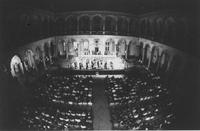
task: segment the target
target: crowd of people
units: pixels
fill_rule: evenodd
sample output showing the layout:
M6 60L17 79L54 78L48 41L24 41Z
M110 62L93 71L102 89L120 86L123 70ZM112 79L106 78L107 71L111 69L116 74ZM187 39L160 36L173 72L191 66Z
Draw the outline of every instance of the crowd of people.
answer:
M107 76L106 81L107 86L106 89L106 93L108 98L111 115L112 124L114 129L141 129L146 130L151 129L170 129L173 125L175 119L174 110L174 101L172 96L169 90L163 85L158 77L150 75L147 75L147 77L143 78L131 76L124 76L124 78L117 78L113 77L109 78ZM140 76L140 74L137 75Z
M76 62L78 61L72 62L72 68L77 70L78 68L78 70L87 69L85 70L92 69L105 69L103 70L109 69L113 70L114 68L113 62L111 61L99 60L95 59L91 60L87 59L88 60L84 61Z
M21 115L22 117L20 121L20 127L24 129L60 129L89 129L93 129L93 117L92 112L93 98L92 94L93 86L94 81L92 77L87 76L85 77L81 76L77 76L59 75L48 73L39 80L40 86L31 88L32 91L33 101L26 104L21 110Z
M93 112L92 108L93 104L93 100L94 78L90 76L76 75L63 75L64 73L57 72L45 73L37 82L38 86L34 86L29 89L32 93L31 98L20 110L20 129L33 129L40 130L53 129L57 130L74 129L88 130L93 129ZM173 124L175 120L174 107L174 100L168 88L164 85L160 79L149 72L142 71L140 72L135 71L129 74L125 74L121 77L108 76L104 79L106 84L106 88L105 92L108 99L110 114L111 115L112 129L120 130L121 129L141 129L145 130L150 129L173 129Z
M78 129L82 130L89 129L93 129L92 126L92 116L91 111L87 110L79 109L76 110L67 108L61 108L59 105L57 108L47 107L34 107L36 108L26 106L23 109L22 115L21 113L22 118L20 122L20 128L23 129L42 130L54 130L73 129Z

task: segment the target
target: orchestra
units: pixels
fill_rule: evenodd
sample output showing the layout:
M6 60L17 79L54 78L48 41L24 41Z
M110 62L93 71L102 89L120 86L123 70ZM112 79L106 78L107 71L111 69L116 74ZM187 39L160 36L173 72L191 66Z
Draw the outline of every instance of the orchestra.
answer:
M103 58L99 59L95 58L91 59L91 60L87 58L85 59L81 58L83 59L76 60L73 62L71 62L71 68L75 70L96 70L94 69L99 70L114 70L123 68L125 66L117 66L119 67L115 66L120 63L123 65L125 64L121 62L123 61L117 60L119 61L114 60L117 58L113 58L113 60L111 59L107 59Z

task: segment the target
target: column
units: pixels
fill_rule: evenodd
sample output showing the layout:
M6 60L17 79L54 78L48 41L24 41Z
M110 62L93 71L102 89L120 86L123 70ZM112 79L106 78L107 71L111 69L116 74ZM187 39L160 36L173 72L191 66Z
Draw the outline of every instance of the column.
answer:
M118 35L118 19L116 19L116 26L115 24L116 28L115 26L116 30L115 28L116 33L114 34Z
M103 18L103 36L105 33L105 15Z
M77 19L77 30L76 34L79 34L79 16Z
M89 20L90 18L90 24L89 22L90 26L89 24L90 28L90 34L92 34L92 17L90 15Z

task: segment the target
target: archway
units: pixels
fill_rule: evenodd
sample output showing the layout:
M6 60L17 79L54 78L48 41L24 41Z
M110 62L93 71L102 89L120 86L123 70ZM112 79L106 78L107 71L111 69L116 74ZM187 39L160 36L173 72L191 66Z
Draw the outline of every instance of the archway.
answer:
M48 63L49 65L51 60L49 59L51 59L50 56L51 58L50 53L50 45L47 41L44 45L44 60L47 66Z
M140 23L140 36L145 36L145 20L141 20Z
M36 54L35 55L35 60L42 60L42 51L40 47L38 45L35 50Z
M148 65L150 58L151 53L150 50L150 45L148 44L145 45L144 54L144 61L143 62L145 66L149 66Z
M127 49L126 44L126 40L124 39L120 39L118 42L116 49L117 50L116 54L117 52L117 56L125 56L126 52L126 47Z
M65 33L65 28L64 26L65 24L64 25L65 21L63 18L59 18L56 20L57 28L56 33L57 35L61 35Z
M42 51L40 47L38 46L37 45L35 52L36 52L35 56L36 64L38 69L42 69L44 67L43 64L43 60Z
M16 56L13 56L10 63L11 73L13 77L17 77L23 74L24 72L24 70L22 62L19 56L15 55Z
M164 35L164 40L167 42L174 42L174 41L176 38L177 33L176 32L177 30L176 29L177 27L175 19L172 17L168 17L170 18L166 18L164 22L165 22L164 25L165 23L164 28L165 26Z
M128 33L128 22L126 18L119 18L117 23L118 29L118 33L122 35L124 35L124 34Z
M170 85L175 85L173 84L177 83L181 76L178 75L181 74L181 69L183 62L182 57L177 54L175 55L174 55L171 62L168 70L167 73L168 80Z
M94 16L92 20L92 31L94 31L94 33L98 33L98 31L103 31L103 21L101 17L102 16Z
M46 42L44 45L44 51L45 57L49 57L49 43Z
M163 31L161 30L165 29L163 27L163 18L159 17L155 19L154 30L155 38L159 40L162 40L163 38Z
M160 58L159 63L158 73L160 76L164 76L167 70L168 66L169 58L169 53L168 55L167 51L163 51Z
M76 16L69 16L66 21L66 29L68 34L71 33L76 33L77 29L77 27L78 21Z
M152 48L151 57L150 70L154 72L155 74L157 69L158 68L159 62L159 48L156 46L155 46Z
M106 34L114 34L116 30L116 22L114 18L110 16L109 16L105 18L105 28Z
M89 32L90 30L90 20L89 16L82 16L81 18L80 16L79 23L79 31L82 33Z
M31 51L30 49L26 51L26 53L25 60L26 60L28 65L26 66L28 66L28 70L31 69L35 69L36 67L34 56L34 52L33 54L32 49Z
M177 73L181 66L182 62L182 60L180 56L179 55L175 55L174 57L173 55L173 58L169 67L169 70L170 74L174 74L173 75L177 74Z
M139 56L139 45L137 45L136 41L130 41L128 47L128 52L127 50L128 58L138 58Z
M62 57L62 56L66 55L65 54L64 48L65 40L59 40L57 47L58 45L57 49L58 47L58 55Z
M144 46L143 42L140 42L139 47L139 55L138 60L142 61L143 55L143 44Z
M136 20L135 19L131 19L130 24L129 22L129 26L130 32L129 30L130 34L135 35L136 35Z
M50 52L50 56L52 56L53 57L55 53L55 47L53 43L53 41L50 42L50 48L49 46L50 50L49 48Z
M67 55L73 55L75 50L76 48L77 50L77 45L74 44L76 43L74 39L71 38L66 41L66 44L63 45L65 45L64 48L65 52L69 54Z

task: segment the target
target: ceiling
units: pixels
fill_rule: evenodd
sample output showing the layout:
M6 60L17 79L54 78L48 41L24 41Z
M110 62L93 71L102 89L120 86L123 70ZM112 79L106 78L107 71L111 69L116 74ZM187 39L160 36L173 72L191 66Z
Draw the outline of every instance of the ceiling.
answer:
M49 11L58 12L82 11L85 10L103 10L114 11L130 13L135 14L141 14L149 12L164 10L169 9L173 9L183 11L189 11L194 12L197 6L196 6L198 0L0 0L0 4L6 6L12 6L21 5L27 7L40 9Z
M0 0L0 28L2 28L3 24L2 24L4 19L3 18L9 14L9 13L14 12L20 7L34 8L53 12L57 13L64 12L78 11L97 10L101 10L112 11L128 13L137 15L146 13L151 12L166 10L173 9L173 10L177 10L184 13L189 13L189 15L193 17L190 18L195 18L194 20L192 19L190 20L197 22L195 23L200 23L200 15L198 11L200 12L200 8L198 8L200 1L200 0ZM0 54L1 52L6 52L10 50L14 44L0 44ZM186 48L191 48L191 50L192 54L195 54L199 48L195 48L198 47L198 42L190 42L194 44ZM5 34L0 30L0 43L10 43L5 41L8 40L1 34ZM195 41L200 41L200 39L198 40L195 39Z

